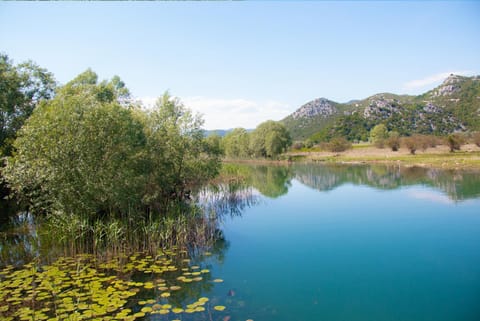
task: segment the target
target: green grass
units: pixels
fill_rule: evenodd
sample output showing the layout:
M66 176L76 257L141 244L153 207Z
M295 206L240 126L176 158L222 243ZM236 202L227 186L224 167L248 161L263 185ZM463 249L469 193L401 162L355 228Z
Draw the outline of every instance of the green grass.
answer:
M457 152L453 153L429 154L428 153L424 154L389 156L370 155L354 156L350 156L339 154L334 156L320 157L311 156L310 161L317 161L341 163L356 163L360 162L369 163L396 163L401 165L430 167L441 168L464 169L480 169L480 152Z

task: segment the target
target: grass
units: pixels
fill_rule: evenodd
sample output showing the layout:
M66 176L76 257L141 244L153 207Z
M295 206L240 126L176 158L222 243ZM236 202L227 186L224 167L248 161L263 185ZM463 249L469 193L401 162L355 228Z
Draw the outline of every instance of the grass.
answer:
M292 152L287 155L293 160L302 161L339 163L375 163L396 164L410 166L416 166L440 168L451 169L476 169L480 170L480 148L472 144L462 146L462 150L451 153L447 146L442 145L422 151L418 151L414 156L405 148L400 148L400 151L394 152L387 148L380 149L368 144L357 144L351 149L341 153L335 153L323 151Z

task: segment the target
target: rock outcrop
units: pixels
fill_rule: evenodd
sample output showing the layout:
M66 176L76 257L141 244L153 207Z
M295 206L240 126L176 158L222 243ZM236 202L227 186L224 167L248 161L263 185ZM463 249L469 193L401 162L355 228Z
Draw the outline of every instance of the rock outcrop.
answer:
M303 105L296 111L291 115L294 119L314 117L320 115L325 118L333 115L337 113L337 109L334 105L334 103L324 98L318 98Z

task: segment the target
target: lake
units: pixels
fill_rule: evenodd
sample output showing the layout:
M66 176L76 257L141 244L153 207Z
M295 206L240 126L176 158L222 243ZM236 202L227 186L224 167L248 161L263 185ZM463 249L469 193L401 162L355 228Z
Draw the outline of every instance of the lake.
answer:
M235 165L227 164L232 172L240 173L247 183L242 191L231 194L227 198L215 197L208 189L199 199L203 202L212 198L211 207L224 212L219 225L223 238L208 255L199 254L191 263L198 265L197 269L206 269L211 277L204 277L205 286L199 286L191 299L186 293L178 303L183 304L201 296L210 298L211 307L218 305L227 307L223 312L207 308L208 313L147 315L144 319L157 320L290 320L358 321L363 320L453 320L457 321L480 320L480 173L390 166L336 166L297 164L288 167ZM153 292L142 295L143 300L156 295ZM171 303L168 298L163 297L161 303ZM131 304L133 310L141 308Z

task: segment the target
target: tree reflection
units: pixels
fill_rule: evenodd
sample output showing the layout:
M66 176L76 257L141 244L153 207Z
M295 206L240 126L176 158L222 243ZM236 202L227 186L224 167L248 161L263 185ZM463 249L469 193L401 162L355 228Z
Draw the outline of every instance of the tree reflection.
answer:
M264 165L228 164L225 171L231 175L238 175L245 184L254 188L266 197L275 198L287 193L293 178L305 185L320 191L329 191L345 184L364 185L383 190L390 190L399 188L403 186L422 185L431 187L443 191L452 201L459 201L480 197L480 171L472 171L445 170L420 167L406 167L391 165L341 165L295 164L290 166Z
M403 186L422 185L431 187L439 190L445 193L451 200L458 201L480 197L480 172L476 171L466 171L446 170L417 167L408 167L381 165L357 165L353 166L339 165L322 165L322 166L307 164L293 166L295 178L303 184L315 189L322 191L327 191L348 183L356 185L364 185L384 190L391 189L396 189Z

